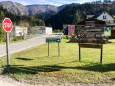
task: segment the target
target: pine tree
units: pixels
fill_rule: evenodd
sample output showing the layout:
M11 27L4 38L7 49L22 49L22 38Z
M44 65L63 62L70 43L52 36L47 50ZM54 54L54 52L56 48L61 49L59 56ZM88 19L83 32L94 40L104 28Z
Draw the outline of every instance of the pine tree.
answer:
M73 23L74 24L76 25L79 21L80 23L81 18L80 17L80 13L77 11L74 16Z

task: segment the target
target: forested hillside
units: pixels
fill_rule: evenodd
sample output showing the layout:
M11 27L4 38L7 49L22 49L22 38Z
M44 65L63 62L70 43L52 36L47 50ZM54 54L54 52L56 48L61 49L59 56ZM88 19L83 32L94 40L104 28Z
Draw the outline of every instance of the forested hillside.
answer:
M80 21L84 20L86 17L86 15L93 15L101 13L104 11L107 11L109 14L114 15L115 15L115 2L111 2L111 1L107 3L103 2L103 3L98 1L98 2L87 3L81 4L75 4L75 3L68 5L63 9L60 11L55 15L54 15L46 21L46 25L50 24L53 28L58 29L63 29L63 24L75 24Z

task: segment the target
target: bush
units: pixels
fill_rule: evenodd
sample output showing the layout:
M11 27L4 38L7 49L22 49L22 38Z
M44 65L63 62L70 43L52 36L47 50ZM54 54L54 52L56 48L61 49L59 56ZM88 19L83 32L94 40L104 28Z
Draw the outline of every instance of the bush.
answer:
M5 40L5 32L3 30L2 25L0 25L0 42L6 41Z
M71 39L73 37L66 35L65 36L64 34L63 39Z

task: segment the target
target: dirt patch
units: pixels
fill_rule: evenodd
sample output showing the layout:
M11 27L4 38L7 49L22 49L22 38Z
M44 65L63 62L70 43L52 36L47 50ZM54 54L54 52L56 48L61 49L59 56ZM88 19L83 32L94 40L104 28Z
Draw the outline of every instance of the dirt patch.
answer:
M57 81L57 79L53 77L49 77L49 78L54 78L53 81L46 81L42 82L44 81L39 81L38 84L30 84L26 82L22 81L24 82L20 81L20 82L13 79L7 76L4 76L0 75L0 86L115 86L115 84L106 84L108 83L100 84L91 84L77 83L71 83L68 81ZM48 77L47 77L47 78L48 78Z

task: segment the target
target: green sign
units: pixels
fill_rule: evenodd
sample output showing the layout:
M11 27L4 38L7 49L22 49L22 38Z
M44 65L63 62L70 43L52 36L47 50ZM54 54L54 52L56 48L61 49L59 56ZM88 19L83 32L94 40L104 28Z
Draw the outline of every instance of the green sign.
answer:
M58 56L60 56L60 45L61 39L59 38L46 38L46 42L48 43L48 56L50 56L50 43L53 42L58 43Z
M104 27L104 35L107 36L111 36L111 27Z
M46 38L46 42L61 42L60 38Z

